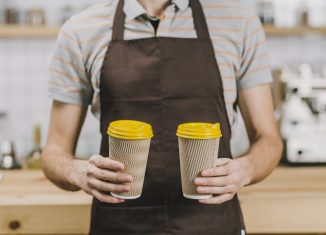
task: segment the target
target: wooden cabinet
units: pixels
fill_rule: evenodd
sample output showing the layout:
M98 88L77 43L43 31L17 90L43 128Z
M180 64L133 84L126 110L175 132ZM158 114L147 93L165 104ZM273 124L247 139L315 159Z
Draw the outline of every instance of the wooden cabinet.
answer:
M90 207L91 203L91 197L82 192L66 192L54 186L46 179L41 171L14 171L10 172L5 172L4 181L0 183L0 234L28 234L32 235L63 234L87 234L89 226Z
M294 234L326 234L326 167L298 168L294 168L278 167L268 179L256 185L243 189L240 194L240 199L243 210L245 220L249 233L256 234L279 234L283 233Z
M311 168L293 168L279 167L268 179L259 184L245 188L239 195L244 215L248 233L255 234L326 234L326 168L321 167ZM5 173L5 178L0 184L0 235L22 234L37 235L87 235L89 227L91 197L81 192L66 192L59 189L46 180L41 171L14 171Z

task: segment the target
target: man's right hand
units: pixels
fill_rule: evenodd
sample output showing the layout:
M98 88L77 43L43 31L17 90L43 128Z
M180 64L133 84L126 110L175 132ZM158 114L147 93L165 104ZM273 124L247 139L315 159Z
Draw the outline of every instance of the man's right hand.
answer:
M105 158L99 155L94 155L87 161L76 163L75 167L80 168L76 171L82 173L75 182L78 187L90 195L94 196L96 198L101 202L115 204L124 202L125 200L115 198L110 195L110 192L118 193L129 192L130 190L130 184L132 181L132 176L126 174L120 173L125 167L122 163L115 161L109 158Z
M42 167L47 178L61 188L70 191L76 191L80 189L93 196L102 202L109 203L120 203L125 201L110 196L110 192L119 193L130 191L130 184L133 177L121 173L124 169L124 165L111 159L96 155L91 157L88 161L76 159L74 156L80 132L88 109L86 106L81 106L68 104L57 101L53 101L51 113L50 125L47 143L42 153Z

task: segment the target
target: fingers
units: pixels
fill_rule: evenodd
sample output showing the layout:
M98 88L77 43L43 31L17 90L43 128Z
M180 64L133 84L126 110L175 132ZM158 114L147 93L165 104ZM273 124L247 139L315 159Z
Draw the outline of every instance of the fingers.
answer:
M206 177L200 177L196 178L195 182L194 182L196 186L208 186L223 187L230 184L231 182L230 177L224 176L220 176L222 177L210 177L204 178Z
M129 192L130 190L130 185L120 184L116 184L102 181L92 177L93 178L89 178L87 182L87 186L91 188L91 189L95 189L99 191L108 192L113 192L120 193Z
M237 191L237 187L234 185L232 183L231 177L211 177L209 178L197 178L195 181L196 186L198 186L196 189L198 193L207 194L221 194L232 193Z
M223 158L216 160L216 166L212 168L202 171L201 175L205 177L218 176L225 176L230 174L233 172L233 168L232 164L230 164L233 160L231 159Z
M229 166L227 165L223 165L225 166L220 166L213 168L204 170L201 174L201 175L205 177L220 176L226 176L230 174L232 172Z
M105 158L99 155L94 155L89 159L89 163L87 167L84 172L85 176L84 186L83 188L85 192L93 196L103 203L110 203L114 204L123 202L126 200L118 199L106 193L107 192L122 193L130 191L130 183L132 182L132 178L130 175L119 173L124 170L125 166L121 163L108 158Z
M92 189L91 192L92 195L100 201L104 203L108 203L115 204L122 203L126 200L116 198L99 191L95 189Z
M196 188L197 192L203 194L215 194L213 195L224 194L232 193L236 192L236 187L232 185L227 185L229 186L219 187L207 187L201 186Z
M120 173L107 170L102 170L104 169L99 168L92 164L90 164L87 169L87 176L90 177L94 177L101 180L106 181L123 184L124 183L131 183L133 179L132 180L132 176L125 174Z
M99 155L93 155L89 160L89 162L99 168L103 169L116 171L120 171L124 170L125 166L121 163L113 160L109 158L105 158Z
M201 200L199 200L200 203L205 204L221 204L228 201L232 200L235 195L236 194L230 193L226 193L228 194L223 194L218 196L207 199Z
M202 200L198 202L205 204L221 204L232 199L237 192L242 187L239 183L239 172L237 169L237 165L235 161L231 159L219 159L214 163L216 163L216 167L209 169L204 170L202 173L202 177L198 177L195 181L195 185L197 186L196 191L201 194L211 194L218 195L210 199Z

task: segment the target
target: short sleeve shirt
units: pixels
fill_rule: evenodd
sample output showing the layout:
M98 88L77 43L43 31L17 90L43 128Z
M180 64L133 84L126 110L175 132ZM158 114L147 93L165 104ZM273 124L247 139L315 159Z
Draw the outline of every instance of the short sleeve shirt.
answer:
M103 3L97 4L74 16L63 25L57 41L55 51L50 68L49 90L51 97L55 100L66 103L84 106L91 105L91 110L98 119L101 113L100 106L100 93L99 86L101 69L108 46L111 40L113 22L118 0L108 0ZM217 62L220 69L224 91L225 103L231 125L234 121L236 112L235 105L238 91L272 82L271 70L266 45L266 40L263 28L256 14L245 5L233 0L200 0L204 10ZM145 10L137 0L125 0L124 11L126 15L125 32L125 40L155 37L155 36L168 37L197 38L192 15L192 11L189 5L189 0L173 0L165 9L156 33L152 25L147 19ZM114 60L108 51L108 59Z

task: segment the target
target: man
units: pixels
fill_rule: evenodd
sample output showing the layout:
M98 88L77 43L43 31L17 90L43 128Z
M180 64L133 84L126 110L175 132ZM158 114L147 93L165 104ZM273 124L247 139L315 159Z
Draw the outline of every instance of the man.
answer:
M243 5L230 0L155 0L111 0L95 6L73 17L63 26L52 65L50 85L53 103L48 141L42 157L44 170L48 178L61 188L73 191L81 189L94 197L90 234L216 234L227 235L244 234L244 225L236 193L243 187L260 181L270 174L279 161L282 146L273 115L271 93L268 83L272 81L267 57L264 33L257 17ZM121 163L110 160L106 130L110 122L119 119L132 119L152 123L156 135L152 142L142 197L138 199L125 201L112 197L109 192L125 192L130 190L131 176L117 173L125 168ZM220 122L223 135L220 146L219 157L214 168L205 170L195 181L198 193L215 194L211 199L196 201L183 198L181 189L177 139L175 135L177 125L184 122ZM91 103L93 113L100 119L102 136L101 155L94 155L87 161L75 159L74 155L77 141L87 110ZM230 148L231 128L238 103L246 124L251 143L250 150L240 158L232 160Z

